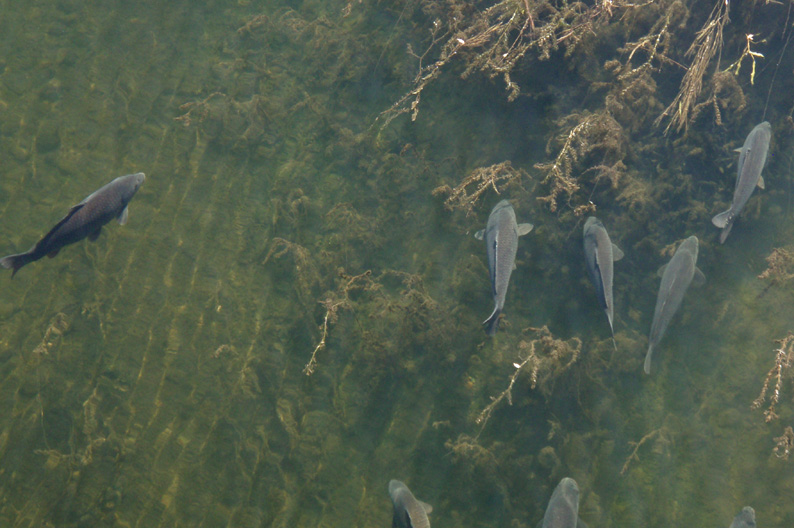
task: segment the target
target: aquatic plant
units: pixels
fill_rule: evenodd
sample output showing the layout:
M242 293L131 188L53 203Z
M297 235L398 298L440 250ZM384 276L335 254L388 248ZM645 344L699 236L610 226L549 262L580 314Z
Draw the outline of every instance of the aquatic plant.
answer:
M577 337L565 340L554 337L547 326L539 328L529 328L525 330L536 336L532 339L525 338L521 340L518 346L518 360L512 364L514 370L509 379L508 386L499 395L491 397L491 402L480 412L475 421L483 430L496 407L504 400L508 400L508 405L512 405L512 390L521 372L527 372L529 376L530 386L533 390L537 388L548 398L551 393L555 379L570 368L577 360L581 351L582 341Z
M452 210L460 209L468 216L473 212L478 200L488 189L492 189L496 194L500 194L513 182L519 183L523 179L529 178L528 174L520 169L515 169L509 160L486 167L480 167L475 169L454 188L444 185L440 186L433 190L432 195L449 195L444 202L445 209Z
M761 408L766 401L771 379L775 380L774 388L769 397L769 406L764 412L765 421L768 422L775 420L779 417L776 411L776 406L779 402L784 376L791 376L790 369L794 363L794 334L790 332L787 336L781 339L774 341L780 345L775 349L775 356L774 365L768 372L764 381L763 386L759 395L752 403L752 408L757 409Z
M774 286L781 286L785 283L794 278L794 252L785 248L775 248L766 258L768 268L758 275L758 279L769 280L769 284L767 288Z
M701 29L697 33L691 45L685 54L686 57L693 57L692 61L685 74L678 93L671 103L660 116L656 119L655 124L660 124L665 117L670 119L665 129L666 134L674 125L677 132L686 127L690 121L690 114L694 108L702 89L704 75L714 56L721 52L723 45L723 30L728 21L729 3L723 0L717 0L711 13Z
M313 350L309 361L303 369L304 374L308 376L313 374L317 366L317 354L324 349L326 346L330 325L336 322L338 318L338 312L342 309L351 307L350 296L351 291L357 289L372 290L378 288L371 278L371 271L368 270L361 274L354 276L350 276L340 269L339 272L339 284L336 291L328 295L327 298L319 302L325 310L325 314L323 318L323 322L320 327L321 331L321 338Z

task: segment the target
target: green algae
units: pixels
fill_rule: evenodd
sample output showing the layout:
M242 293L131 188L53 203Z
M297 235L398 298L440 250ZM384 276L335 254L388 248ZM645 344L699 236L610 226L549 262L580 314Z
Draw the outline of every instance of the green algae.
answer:
M0 62L0 146L5 161L0 185L0 236L8 253L24 249L88 192L123 172L145 171L148 180L131 205L129 223L22 270L0 293L0 452L0 523L17 526L373 526L389 524L388 479L399 478L434 507L433 526L535 526L558 479L572 475L582 490L582 517L592 526L727 525L739 507L751 503L764 525L792 523L790 468L771 451L794 412L787 383L773 423L751 407L774 360L774 340L791 331L791 298L785 287L758 279L773 248L791 248L787 152L791 149L790 54L783 54L785 6L736 7L725 30L724 65L710 63L684 136L665 136L652 123L677 94L693 35L707 19L711 5L663 0L632 8L617 2L295 2L262 6L247 2L175 2L90 6L70 1L2 4L4 48ZM488 340L479 326L492 307L482 244L470 235L483 227L491 204L505 196L536 229L520 246L500 334ZM654 274L678 240L697 233L707 285L690 293L659 350L659 371L646 378L640 368L659 278ZM765 191L753 196L727 245L719 246L709 218L731 199L736 148L760 117L770 88L768 118L776 131ZM580 239L582 217L595 210L627 257L616 268L616 351L585 274ZM582 348L542 370L518 372L509 399L494 408L484 429L475 420L505 388L544 325L551 337ZM438 65L422 91L415 122L401 114L384 128L381 113L411 90L424 50L424 65ZM773 87L771 69L722 71L742 53L746 32L769 35L756 49L783 62ZM509 175L447 207L438 193L488 172ZM304 369L322 341L311 377ZM495 24L494 39L474 40ZM455 48L456 38L477 45Z

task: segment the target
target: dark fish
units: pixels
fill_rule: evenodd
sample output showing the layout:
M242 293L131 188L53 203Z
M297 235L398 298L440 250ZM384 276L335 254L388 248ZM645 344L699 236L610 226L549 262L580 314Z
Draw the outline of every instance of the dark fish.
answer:
M696 285L704 283L705 279L702 273L696 266L698 254L698 239L692 235L680 244L669 263L658 270L662 277L649 337L649 345L644 366L645 373L649 375L653 350L662 338L671 320L679 308L686 292L693 280Z
M127 205L145 179L143 172L118 177L99 189L71 208L67 215L56 224L48 233L27 252L0 258L0 265L7 269L13 269L12 276L24 265L47 256L51 258L57 255L62 247L79 241L87 237L92 241L96 240L105 224L116 217L121 225L125 224L128 217Z
M572 479L567 477L562 479L554 491L549 501L541 526L543 528L586 528L586 525L578 517L579 503L579 491L577 483Z
M737 150L739 154L737 180L732 203L728 210L713 217L712 221L715 226L721 228L720 242L724 243L730 231L735 220L751 196L756 186L764 189L764 182L761 173L765 165L771 137L771 125L765 121L758 125L750 132L741 148Z
M392 528L430 528L430 524L428 516L432 511L432 506L417 500L405 484L397 480L391 480L389 483L389 491L393 504L393 517Z
M622 251L612 243L606 230L601 221L594 217L589 217L584 225L583 236L584 250L586 265L596 292L599 304L606 313L614 341L613 318L613 262L621 259L624 255Z
M533 229L533 225L526 223L517 225L514 209L507 200L502 200L494 207L489 216L486 229L478 231L474 236L478 239L486 241L488 263L495 308L490 317L483 322L488 335L494 335L498 327L499 316L504 306L505 298L511 273L515 266L515 260L517 249L518 237L527 234Z
M756 528L755 512L752 507L746 506L736 515L732 523L729 528Z

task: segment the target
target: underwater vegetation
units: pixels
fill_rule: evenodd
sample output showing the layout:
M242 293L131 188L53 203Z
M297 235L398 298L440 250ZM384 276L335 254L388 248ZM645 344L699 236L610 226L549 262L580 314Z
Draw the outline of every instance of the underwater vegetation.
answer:
M387 484L393 478L433 505L432 526L537 526L559 482L576 480L579 516L590 526L725 526L744 505L751 503L762 526L792 525L790 454L794 448L792 386L794 231L791 223L794 67L792 2L571 0L219 1L98 5L43 1L4 9L0 63L0 148L5 165L0 184L0 241L11 251L41 235L41 217L57 221L66 201L118 174L145 171L147 182L135 196L134 223L16 276L0 293L0 441L0 523L15 526L388 526L392 513ZM519 244L498 334L489 338L480 325L493 306L486 252L474 235L502 199L536 227ZM698 263L710 280L684 303L654 353L654 376L641 374L659 281L656 271L690 235L699 239ZM710 219L730 206L743 139L763 120L772 124L765 189L753 192L724 246ZM614 270L614 342L587 275L581 236L588 215L597 215L626 256Z

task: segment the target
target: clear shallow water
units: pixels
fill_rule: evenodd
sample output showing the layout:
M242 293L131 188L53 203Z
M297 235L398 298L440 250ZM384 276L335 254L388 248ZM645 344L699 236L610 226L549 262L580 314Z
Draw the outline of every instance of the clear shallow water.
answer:
M66 2L0 3L3 52L0 61L0 239L7 254L27 249L73 204L117 175L143 170L148 178L132 202L127 226L109 225L97 243L82 242L23 269L0 290L0 518L9 526L384 526L390 523L389 478L403 479L419 498L434 505L433 526L535 526L558 479L571 475L582 489L581 516L592 526L726 526L743 505L754 506L761 526L792 525L790 464L772 457L773 440L792 419L790 387L784 386L779 421L767 426L760 411L749 409L773 360L773 340L791 329L790 291L756 280L772 247L789 245L786 134L781 132L767 174L767 192L755 195L724 247L708 218L720 210L705 189L680 183L710 164L694 165L678 177L679 150L656 154L660 173L643 174L651 184L680 186L638 226L636 217L600 193L598 214L627 256L616 265L616 353L581 260L581 226L550 213L532 194L541 190L531 164L547 160L543 146L554 131L543 118L566 108L548 107L543 95L506 103L501 85L472 77L462 83L452 71L424 94L419 121L397 120L376 138L368 130L376 117L405 91L416 67L404 44L422 45L427 21L412 9L401 19L402 5L358 4L343 18L344 2L273 5L239 2L89 5ZM507 325L493 341L478 326L491 310L483 244L472 238L499 197L487 193L472 217L446 211L432 189L456 182L474 168L508 159L536 178L510 190L519 221L532 221L537 229L522 239L507 301ZM641 372L662 257L658 250L693 233L702 238L699 264L709 279L704 289L691 291L657 353L651 378ZM472 447L477 415L506 387L521 346L544 324L560 339L582 339L579 360L553 380L532 391L528 374L518 378L509 405L498 406ZM302 372L322 334L326 298L340 304L312 377ZM721 188L733 185L733 158L724 157L725 174L707 173ZM714 131L737 147L758 119L748 114L746 131ZM768 117L780 131L787 108L774 109ZM633 444L650 435L621 476ZM682 220L675 206L694 211Z

